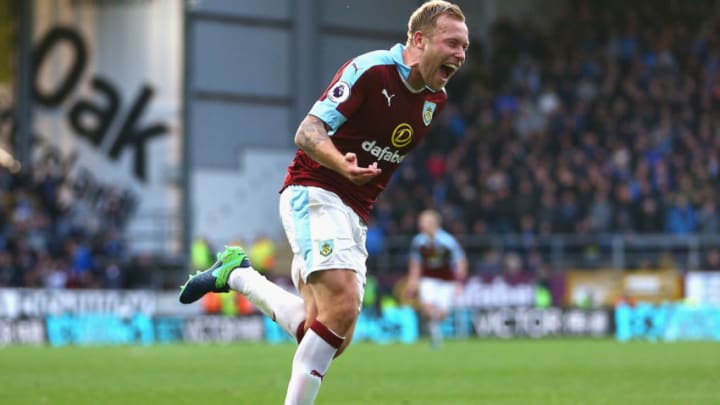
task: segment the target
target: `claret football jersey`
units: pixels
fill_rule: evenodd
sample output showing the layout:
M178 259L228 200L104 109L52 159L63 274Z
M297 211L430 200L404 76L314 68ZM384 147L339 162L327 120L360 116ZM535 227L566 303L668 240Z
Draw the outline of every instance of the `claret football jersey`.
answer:
M412 68L404 64L402 57L403 45L397 44L389 50L374 51L359 56L345 63L336 74L329 86L308 113L317 117L329 126L331 139L341 153L353 152L357 155L359 166L364 167L376 162L382 170L381 174L365 185L358 186L338 173L322 166L302 151L298 150L288 169L283 186L302 185L321 187L335 193L363 219L367 222L372 206L389 181L392 174L410 151L415 148L427 133L429 125L446 103L447 97L444 90L435 92L427 88L413 90L406 82Z
M455 238L443 229L438 230L433 238L424 233L420 233L415 236L412 241L409 254L410 260L419 263L422 271L422 277L427 277L451 281L455 279L455 273L458 262L465 258L465 253L460 246Z

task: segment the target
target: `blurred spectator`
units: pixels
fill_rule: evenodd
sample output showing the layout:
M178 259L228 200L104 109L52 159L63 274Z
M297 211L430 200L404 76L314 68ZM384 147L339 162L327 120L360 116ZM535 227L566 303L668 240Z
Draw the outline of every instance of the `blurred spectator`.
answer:
M474 272L481 275L497 275L501 274L503 269L502 256L498 250L491 248L483 254L482 259L475 264Z
M43 278L43 287L48 288L60 289L67 287L69 272L68 266L66 265L65 261L57 259L53 260L48 256L46 261L42 261L39 265L42 266L44 275Z
M13 256L8 250L2 250L0 253L0 286L10 286L14 287L23 285L22 274L20 268L15 265Z
M113 260L109 260L105 259L103 262L102 272L103 286L107 288L115 289L119 289L123 287L125 282L124 273L121 266L117 261Z
M708 249L703 255L700 267L701 270L710 271L720 271L720 249Z
M368 228L366 238L366 246L370 258L377 256L382 250L383 246L385 242L385 237L384 233L382 229L374 219L370 219L368 224Z
M698 231L702 234L709 235L713 235L720 234L720 218L717 211L717 203L713 200L708 200L703 204L699 213L698 214L698 221L699 227Z
M514 252L506 253L503 263L504 267L503 270L505 276L512 280L522 275L525 271L522 259L519 254Z
M276 258L276 246L274 241L270 238L266 236L260 236L253 242L248 251L249 258L253 268L262 273L272 272L275 268Z
M91 254L90 248L87 242L81 235L66 242L66 252L70 260L70 273L67 285L70 288L76 288L89 287L92 282L92 271L94 268L94 259Z
M606 187L601 186L596 189L592 200L590 204L590 208L589 217L591 230L599 233L603 233L610 230L612 215L612 205L608 197L608 191Z
M638 232L643 233L660 233L664 231L664 220L662 211L658 206L658 201L651 197L645 197L638 203L636 205L633 216L635 219L635 227Z
M541 253L537 250L533 250L528 253L526 261L526 268L529 273L537 276L548 277L547 271L548 271L547 265L544 260Z
M695 210L690 203L687 197L682 194L677 194L674 203L669 206L667 213L667 220L666 229L667 231L677 235L686 235L695 232L697 227L697 220Z
M215 257L213 249L205 237L197 237L192 241L191 248L191 265L193 269L206 269L213 265L215 261Z

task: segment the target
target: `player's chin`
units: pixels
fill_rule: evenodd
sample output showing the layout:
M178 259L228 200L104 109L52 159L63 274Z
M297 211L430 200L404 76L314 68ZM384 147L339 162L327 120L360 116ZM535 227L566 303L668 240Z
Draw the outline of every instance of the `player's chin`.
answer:
M447 80L437 80L433 82L428 84L428 87L434 91L439 91L443 89L447 82Z
M437 75L432 82L428 84L428 88L429 87L435 91L439 91L443 89L449 80L452 75L447 75L439 71Z

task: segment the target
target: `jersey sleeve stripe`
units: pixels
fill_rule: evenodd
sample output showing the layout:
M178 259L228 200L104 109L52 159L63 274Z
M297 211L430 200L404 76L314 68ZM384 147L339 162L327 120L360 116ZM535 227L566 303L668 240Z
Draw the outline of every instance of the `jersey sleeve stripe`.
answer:
M451 252L452 260L454 263L464 258L465 256L464 250L462 249L457 241L453 236L446 232L444 232L437 236L439 236L443 243Z
M329 126L332 130L328 133L331 137L337 128L341 126L347 119L336 107L337 103L329 102L326 99L315 103L309 112L309 114L317 117Z

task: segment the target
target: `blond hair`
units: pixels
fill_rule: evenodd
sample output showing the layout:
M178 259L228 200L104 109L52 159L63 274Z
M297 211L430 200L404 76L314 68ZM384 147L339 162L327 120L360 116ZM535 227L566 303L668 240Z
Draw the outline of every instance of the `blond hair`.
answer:
M458 5L442 0L432 0L423 4L414 11L408 22L407 40L406 45L409 46L412 44L412 37L415 32L420 31L426 32L430 29L435 27L436 21L441 15L445 15L463 22L465 21L465 17L462 11Z

